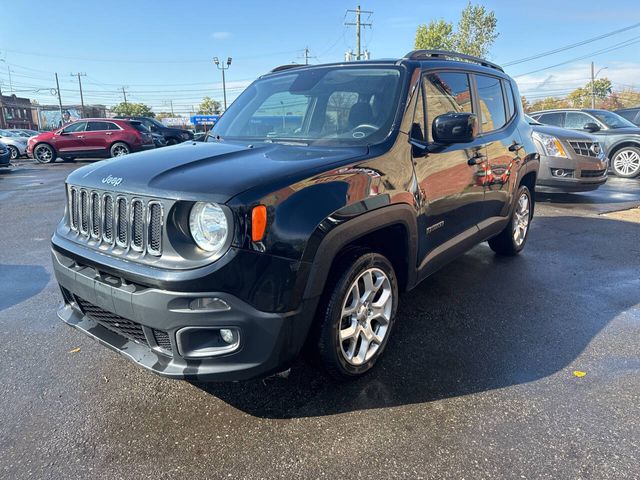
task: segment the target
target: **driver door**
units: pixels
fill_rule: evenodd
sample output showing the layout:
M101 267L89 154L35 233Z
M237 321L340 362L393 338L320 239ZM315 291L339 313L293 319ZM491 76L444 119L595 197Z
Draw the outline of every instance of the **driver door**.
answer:
M53 136L54 147L59 154L67 154L81 152L86 150L85 135L85 131L87 123L86 121L79 121L70 124L63 128L60 135Z

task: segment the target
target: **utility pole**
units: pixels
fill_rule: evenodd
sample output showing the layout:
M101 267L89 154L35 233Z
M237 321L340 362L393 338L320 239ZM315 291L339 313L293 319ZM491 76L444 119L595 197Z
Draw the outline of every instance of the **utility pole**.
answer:
M591 107L593 109L595 109L595 83L594 62L591 62L591 87L592 93L591 91L592 96Z
M10 93L13 94L13 88L12 83L11 70L9 66L7 64L8 78L9 76Z
M174 115L173 100L170 100L171 113L173 117Z
M2 91L0 86L0 128L5 128L7 127L5 119L3 102Z
M122 89L122 90L124 101L125 106L127 104L127 100L125 88L127 87L123 86Z
M225 72L230 66L232 62L232 58L230 57L227 58L226 65L220 62L218 56L213 58L214 63L218 69L222 70L223 91L224 103L224 109L226 112L227 106L226 89L225 76Z
M309 48L307 47L305 47L304 51L305 65L308 65L309 55Z
M63 110L60 90L58 76L56 71L55 75L57 90L57 94L59 102L59 109L61 118L60 119L61 126L63 126Z
M355 13L355 23L351 22L345 22L344 25L347 26L356 26L356 53L355 51L356 60L362 60L361 43L361 27L370 27L373 25L370 23L363 23L361 20L361 14L367 14L369 15L368 19L375 12L371 11L367 11L361 10L360 6L358 5L355 10L347 10L347 13Z
M81 76L86 76L86 73L72 73L71 76L77 76L79 85L80 96L81 102L81 115L84 119L85 115L85 110L83 97L83 93L81 80Z

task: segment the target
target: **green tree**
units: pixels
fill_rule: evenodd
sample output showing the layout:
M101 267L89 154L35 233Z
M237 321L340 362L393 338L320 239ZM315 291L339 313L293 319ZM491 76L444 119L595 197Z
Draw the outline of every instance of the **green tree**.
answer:
M497 31L497 19L494 12L486 9L483 5L473 5L470 1L463 10L455 31L453 24L442 19L419 25L416 32L415 49L440 49L451 50L461 53L481 57L487 56L491 47L499 35Z
M197 113L203 115L209 115L220 114L221 110L221 106L220 102L209 97L205 96L200 104L199 104Z
M553 97L548 97L536 101L530 104L528 112L532 112L542 110L558 108L566 108L570 106L568 101L565 99Z
M612 92L612 83L607 77L600 79L596 79L593 83L594 88L592 92L592 82L588 82L586 85L575 90L570 93L567 98L572 107L579 108L587 108L591 106L591 104L593 93L595 93L596 102L599 103L607 98Z
M137 116L154 117L155 115L152 111L150 107L145 104L141 103L122 102L116 105L110 110L117 115L128 116Z

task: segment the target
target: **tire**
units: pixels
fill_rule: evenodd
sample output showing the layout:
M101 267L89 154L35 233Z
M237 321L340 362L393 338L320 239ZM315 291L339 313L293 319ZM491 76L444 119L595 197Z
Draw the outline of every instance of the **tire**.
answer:
M7 147L10 153L10 160L15 160L20 156L19 151L17 148L11 145L8 145Z
M527 240L530 229L530 224L532 217L532 212L533 200L530 191L527 186L521 185L517 192L515 205L509 221L505 228L499 234L488 241L490 247L497 255L512 256L518 254L523 250Z
M56 159L56 153L52 146L42 143L35 146L33 150L33 155L38 163L45 164L54 163Z
M640 174L640 148L634 147L623 147L621 150L616 151L611 161L611 166L616 176L623 178L634 178Z
M333 277L334 281L329 283L318 312L317 345L317 355L324 369L333 377L340 380L356 378L368 372L375 364L384 351L394 323L398 300L398 288L397 279L392 265L386 257L376 253L364 253L359 249L342 258L337 274Z
M169 138L167 141L167 146L178 145L176 144L180 143L177 139L173 138Z
M131 152L130 148L126 143L122 142L115 142L110 148L110 153L111 157L117 157L126 155L130 153Z

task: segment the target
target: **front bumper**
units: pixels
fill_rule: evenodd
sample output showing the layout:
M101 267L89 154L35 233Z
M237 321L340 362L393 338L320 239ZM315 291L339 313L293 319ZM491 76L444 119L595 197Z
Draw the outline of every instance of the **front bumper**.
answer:
M166 377L202 381L242 380L265 375L281 370L298 354L307 331L309 314L302 306L300 311L281 313L262 312L234 296L223 292L175 292L141 286L101 272L90 266L83 266L56 250L52 250L54 271L65 300L57 314L66 323L84 332L102 344L132 360L140 366ZM205 358L185 358L176 333L186 327L201 327L204 335L213 328L233 328L240 332L238 347L231 352ZM228 304L230 309L226 311L199 311L188 308L192 299L217 297ZM165 338L164 342L159 340L159 333Z
M536 190L540 192L578 192L591 191L596 189L607 181L608 175L608 161L604 158L581 157L577 159L573 158L555 157L545 155L541 155L539 174L536 183ZM561 177L553 176L551 172L555 169L573 170L573 176L569 177Z

